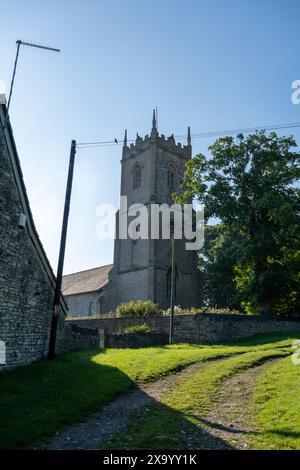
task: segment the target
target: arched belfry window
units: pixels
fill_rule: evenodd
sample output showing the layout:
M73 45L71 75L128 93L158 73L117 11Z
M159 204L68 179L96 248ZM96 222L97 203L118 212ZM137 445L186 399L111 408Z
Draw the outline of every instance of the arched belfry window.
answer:
M142 167L140 164L136 164L133 171L133 189L137 189L137 188L141 187L142 179Z
M171 190L171 192L175 190L176 182L176 169L175 165L171 164L170 164L167 169L167 185L170 192Z

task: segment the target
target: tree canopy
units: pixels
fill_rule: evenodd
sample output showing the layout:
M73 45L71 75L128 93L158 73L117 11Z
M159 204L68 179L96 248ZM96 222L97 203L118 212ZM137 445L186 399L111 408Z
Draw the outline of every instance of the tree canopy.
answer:
M299 309L300 273L300 190L298 185L300 174L300 154L295 151L296 143L292 137L279 137L274 133L258 132L246 137L240 133L236 138L226 137L218 139L209 149L210 156L199 154L188 163L182 185L182 192L177 195L177 202L184 202L193 197L204 205L206 223L216 218L219 223L218 228L206 230L206 256L203 252L204 268L214 275L215 282L211 276L207 288L214 286L216 300L220 301L239 302L250 311L257 311L265 313L295 313L295 309ZM228 292L227 297L224 292L225 285ZM218 305L224 307L229 305Z

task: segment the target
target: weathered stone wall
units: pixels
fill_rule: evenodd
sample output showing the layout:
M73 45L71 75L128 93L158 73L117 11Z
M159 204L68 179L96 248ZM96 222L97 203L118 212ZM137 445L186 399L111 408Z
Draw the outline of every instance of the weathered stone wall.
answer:
M70 323L65 325L61 328L57 338L56 349L57 353L60 353L77 350L81 350L98 347L100 346L100 333L98 328L87 328Z
M112 282L108 284L106 288L103 289L104 305L103 311L107 312L116 308L120 303L132 300L147 299L148 297L148 284L149 272L147 268L134 271L127 271L123 273L116 273L114 267L109 275ZM121 240L121 242L128 242L128 245L132 244L132 240L128 239L129 240ZM128 250L130 250L130 246L128 246Z
M195 315L175 315L174 326L174 338L175 342L200 343L212 343L248 337L260 333L287 332L300 332L300 321L289 319L267 319L260 317L241 315L201 314ZM123 329L129 326L138 325L145 323L152 327L166 334L169 332L169 317L165 316L158 316L149 318L117 318L89 319L73 320L66 323L75 323L79 326L104 329L109 334L121 333Z
M172 204L172 194L182 178L186 162L191 158L191 145L184 146L176 144L173 135L168 138L158 134L156 127L152 127L151 136L138 137L135 143L128 146L124 144L121 165L121 196L127 196L128 207L134 204L144 204L148 210L148 220L150 223L151 216L150 204ZM119 304L131 300L150 300L158 304L161 309L169 308L170 301L168 289L168 274L171 267L171 259L170 240L163 239L160 232L160 237L156 239L120 239L117 235L114 246L114 264L109 276L109 283L103 293L105 306L103 311L114 311ZM183 307L200 306L202 301L201 282L200 272L197 268L197 251L186 250L185 244L186 240L175 239L176 261L176 293L175 304ZM141 168L141 186L136 188L133 183L136 164ZM175 172L175 188L168 187L168 174L171 165ZM119 220L122 221L122 207L116 217L116 234L118 235ZM128 224L133 221L128 217Z
M109 318L85 319L81 319L67 320L65 324L75 324L81 327L91 328L95 328L104 329L108 335L118 333L122 333L123 329L132 326L146 324L153 328L164 332L168 332L169 326L169 318L165 316L157 316L155 317L142 318L138 317L132 318L129 317L125 318L113 317Z
M28 218L29 208L25 189L21 191L19 186L23 184L21 170L14 152L13 143L9 141L9 148L4 142L0 148L0 340L5 342L6 348L6 365L0 364L0 368L11 368L32 362L39 359L47 354L52 313L53 287L43 264L32 233L28 228ZM27 224L25 228L18 227L20 213L27 213ZM48 265L49 272L52 269ZM0 142L2 141L0 131ZM43 250L40 243L39 248Z
M99 300L100 296L98 292L92 292L90 293L86 293L70 295L65 297L68 307L68 316L86 316L92 314L96 314L100 313L100 304Z
M121 349L126 348L136 348L149 347L167 344L168 342L168 335L163 333L149 333L145 334L131 333L127 333L123 334L115 334L107 335L105 342L105 346L111 348L117 348Z
M213 342L217 342L225 340L233 340L248 337L262 333L287 332L300 332L300 321L292 319L270 319L257 316L236 315L204 314L199 314L193 323L193 319L187 320L182 319L176 329L177 339L180 338L184 341L194 336L195 341L200 343Z

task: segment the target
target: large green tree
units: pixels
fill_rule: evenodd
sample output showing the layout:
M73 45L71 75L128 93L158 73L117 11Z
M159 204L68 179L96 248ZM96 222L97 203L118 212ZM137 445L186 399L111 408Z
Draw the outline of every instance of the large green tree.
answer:
M213 225L207 225L205 229L205 240L203 248L199 254L199 262L202 273L204 299L206 304L212 307L219 308L240 309L240 303L235 281L235 268L237 263L240 240L240 235L231 233L223 224L215 224Z
M227 230L227 239L235 240L234 253L236 262L233 278L241 300L250 307L266 314L277 312L284 299L291 301L290 308L294 309L298 302L295 288L299 290L299 235L300 191L297 185L300 175L300 157L298 152L294 151L296 144L292 137L279 137L274 133L267 135L263 131L246 137L241 134L235 138L231 137L220 138L209 148L210 156L201 154L192 159L187 166L183 183L183 193L176 199L183 202L194 196L204 205L206 220L216 217ZM232 250L227 247L227 251L232 258ZM222 280L219 287L222 289Z

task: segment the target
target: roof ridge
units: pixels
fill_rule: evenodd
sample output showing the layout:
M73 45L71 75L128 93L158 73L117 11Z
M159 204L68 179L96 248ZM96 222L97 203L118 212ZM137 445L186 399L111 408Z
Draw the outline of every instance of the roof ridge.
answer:
M80 271L75 272L68 274L63 275L63 277L71 276L75 274L78 274L94 270L107 267L109 266L113 266L113 263L111 263L101 266L96 267L87 269Z

